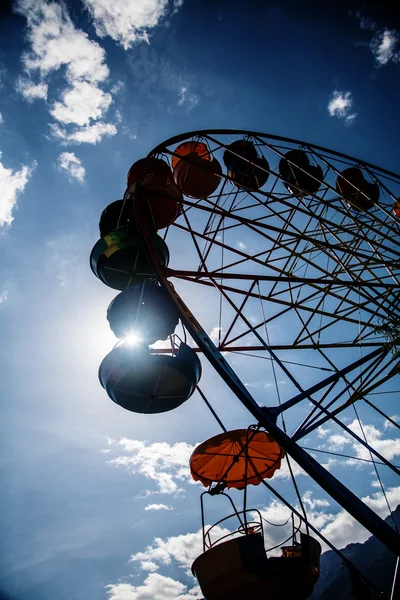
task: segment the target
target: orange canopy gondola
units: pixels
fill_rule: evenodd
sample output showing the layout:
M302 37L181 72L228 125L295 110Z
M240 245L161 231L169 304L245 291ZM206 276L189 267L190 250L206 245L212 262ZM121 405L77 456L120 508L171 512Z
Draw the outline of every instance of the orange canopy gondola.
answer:
M173 170L176 166L181 158L187 157L187 155L194 153L200 159L211 160L211 158L207 145L201 142L196 142L192 140L192 141L182 143L173 151L179 156L173 156L171 161Z
M284 451L266 431L260 431L240 429L226 432L216 436L200 444L194 451L190 459L191 475L195 481L201 481L205 487L214 483L224 482L228 488L243 489L246 484L259 485L263 479L271 478L281 465L281 461L284 456Z

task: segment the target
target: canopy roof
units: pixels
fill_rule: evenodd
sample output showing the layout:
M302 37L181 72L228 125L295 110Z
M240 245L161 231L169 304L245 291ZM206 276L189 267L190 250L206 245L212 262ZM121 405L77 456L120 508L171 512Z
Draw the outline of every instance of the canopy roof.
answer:
M240 429L226 432L209 439L198 446L194 451L190 459L191 475L195 481L201 481L205 487L215 483L224 482L228 488L243 489L246 484L258 485L264 479L272 477L277 469L281 467L281 460L284 456L284 451L273 439L269 434L262 430L257 431L253 430Z

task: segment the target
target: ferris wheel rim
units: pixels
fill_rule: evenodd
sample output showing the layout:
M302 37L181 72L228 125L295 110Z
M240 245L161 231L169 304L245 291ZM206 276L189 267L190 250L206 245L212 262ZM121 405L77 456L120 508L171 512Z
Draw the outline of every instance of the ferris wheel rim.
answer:
M211 129L204 129L194 130L173 136L165 140L150 151L147 156L148 157L158 153L162 153L165 147L177 144L184 141L189 138L198 136L203 137L210 134L215 135L239 135L253 137L264 137L276 141L294 144L318 150L349 161L356 161L364 165L369 168L380 171L384 175L400 180L400 175L384 168L364 160L356 159L350 155L312 143L296 139L278 135L243 129Z

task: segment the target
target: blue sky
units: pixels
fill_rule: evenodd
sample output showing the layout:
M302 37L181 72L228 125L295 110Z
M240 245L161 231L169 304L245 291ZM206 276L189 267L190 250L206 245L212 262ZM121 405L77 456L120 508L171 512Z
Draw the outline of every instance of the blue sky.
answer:
M97 381L97 366L115 342L106 322L105 309L115 294L94 278L88 266L89 251L98 237L98 218L103 208L123 194L128 166L167 138L185 131L204 128L248 129L305 140L352 155L396 172L398 168L400 32L391 12L345 4L297 7L296 2L249 2L198 0L114 0L112 14L104 0L87 0L62 3L39 0L20 0L0 13L0 235L2 258L0 269L1 369L0 469L3 491L0 500L0 588L13 599L126 600L187 600L201 596L187 570L199 547L199 487L188 480L187 461L193 446L218 432L197 394L179 410L160 416L129 415L109 400ZM368 537L308 477L297 475L313 521L339 546ZM387 513L370 468L329 463L344 481L354 480L358 492L383 516ZM204 362L202 385L216 400L216 407L233 429L251 423L241 406L228 411L229 393ZM362 415L371 441L392 460L399 460L400 445L393 429L367 411ZM253 360L232 361L261 402L272 373L261 376ZM252 500L274 522L284 522L288 513L261 489L252 489ZM354 454L358 451L331 426L316 433L314 443ZM187 294L210 333L217 325L197 296L187 288ZM400 502L400 489L389 472L381 471L393 507ZM284 469L276 484L295 501ZM209 520L223 513L216 507ZM394 400L386 409L395 415ZM279 542L275 531L267 534Z

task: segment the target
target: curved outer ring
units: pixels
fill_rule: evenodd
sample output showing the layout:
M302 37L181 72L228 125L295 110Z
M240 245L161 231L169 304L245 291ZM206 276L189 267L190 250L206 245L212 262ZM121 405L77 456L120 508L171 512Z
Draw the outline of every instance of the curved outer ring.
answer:
M311 143L307 143L303 141L264 133L244 130L216 129L211 129L207 130L197 130L188 132L172 137L158 145L146 157L150 157L157 153L162 153L166 146L174 145L191 137L213 135L246 135L252 137L258 137L267 138L274 141L286 142L312 148L354 162L354 157ZM399 180L399 175L383 168L362 160L358 161L366 166Z
M158 280L170 296L176 307L182 322L192 337L206 357L232 391L255 418L259 424L267 430L277 442L311 477L319 485L373 535L377 537L385 546L400 557L400 536L382 519L375 513L337 479L285 433L276 423L276 416L268 408L259 406L220 352L198 322L180 297L168 283L165 273L158 263L150 235L151 231L147 224L146 216L135 202L134 208L138 229L141 238L150 263ZM266 134L250 132L243 130L223 130L203 130L182 134L164 142L149 153L149 157L162 150L166 146L186 139L190 136L212 134L234 134L266 137ZM307 145L302 142L276 136L267 136L272 139ZM352 157L315 146L319 149L353 161ZM382 172L398 178L398 176L388 171L378 168ZM376 352L378 355L389 350L380 347ZM376 168L375 166L363 163L369 166Z

